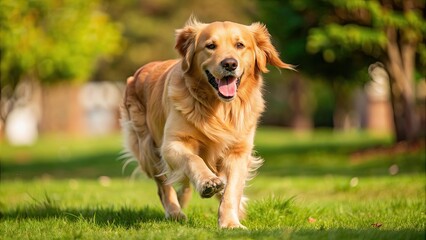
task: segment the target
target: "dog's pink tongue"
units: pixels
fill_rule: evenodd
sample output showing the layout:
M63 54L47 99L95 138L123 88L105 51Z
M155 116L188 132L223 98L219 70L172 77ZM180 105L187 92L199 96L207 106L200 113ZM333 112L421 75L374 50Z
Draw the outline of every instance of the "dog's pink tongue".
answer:
M236 78L224 78L220 80L218 85L219 85L218 89L221 94L226 97L231 97L235 95L236 93L237 86L236 85Z

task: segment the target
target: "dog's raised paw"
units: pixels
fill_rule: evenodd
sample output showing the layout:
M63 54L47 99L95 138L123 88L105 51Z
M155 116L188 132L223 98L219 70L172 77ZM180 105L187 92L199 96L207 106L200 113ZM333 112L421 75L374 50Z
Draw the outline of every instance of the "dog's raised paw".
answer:
M220 179L220 178L215 177L203 183L201 189L200 194L202 198L209 198L216 194L224 189L225 185Z

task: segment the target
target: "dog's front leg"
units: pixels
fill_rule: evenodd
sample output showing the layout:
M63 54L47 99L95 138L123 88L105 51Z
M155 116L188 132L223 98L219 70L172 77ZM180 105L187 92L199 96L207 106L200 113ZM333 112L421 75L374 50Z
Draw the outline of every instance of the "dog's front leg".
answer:
M182 137L178 138L172 137L167 137L162 149L162 156L169 166L169 181L174 182L182 180L186 176L192 181L201 197L208 198L223 190L224 184L220 178L218 177L208 168L203 159L196 154L197 150L197 143L195 143L188 137Z
M220 228L247 228L241 224L239 219L241 208L244 187L248 172L248 156L243 156L239 155L231 154L228 158L224 160L224 168L220 175L226 177L226 185L225 190L221 199L219 209L219 220L218 220Z

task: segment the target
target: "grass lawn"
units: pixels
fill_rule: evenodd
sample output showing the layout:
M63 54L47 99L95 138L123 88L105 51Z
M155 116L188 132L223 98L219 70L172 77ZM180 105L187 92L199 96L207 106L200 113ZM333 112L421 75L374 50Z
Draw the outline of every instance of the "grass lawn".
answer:
M6 142L0 142L1 177L0 188L0 239L228 239L424 239L426 222L425 183L425 148L403 153L381 154L371 154L355 158L353 153L365 148L390 145L390 137L375 136L360 132L342 133L327 131L317 131L310 134L300 135L277 128L260 128L256 140L257 153L266 159L257 176L246 189L246 194L250 199L247 217L242 223L250 230L221 230L216 226L218 202L214 199L202 199L195 194L188 208L184 210L188 217L187 222L174 222L165 220L154 182L142 176L130 177L135 165L128 166L123 172L119 159L120 143L119 136L78 139L55 136L45 136L34 146L17 148L9 146Z

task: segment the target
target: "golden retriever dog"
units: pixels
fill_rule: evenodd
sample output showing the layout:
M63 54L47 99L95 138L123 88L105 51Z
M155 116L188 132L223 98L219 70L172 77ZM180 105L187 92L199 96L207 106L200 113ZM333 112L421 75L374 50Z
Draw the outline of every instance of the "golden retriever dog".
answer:
M262 74L268 71L265 65L270 64L280 68L292 69L291 65L285 63L279 59L278 53L271 43L270 35L264 25L257 23L248 26L230 22L200 23L192 17L183 28L176 31L176 49L182 57L174 60L151 62L141 67L133 76L128 78L124 101L121 111L121 123L123 128L125 149L137 160L142 171L155 180L158 187L158 194L164 208L166 217L177 220L187 219L182 210L192 195L191 183L202 198L209 198L215 195L220 199L218 223L221 228L245 228L239 221L244 215L244 201L243 192L246 182L263 161L259 158L253 155L253 143L258 120L264 109L264 101L262 97ZM181 187L177 192L174 187Z

